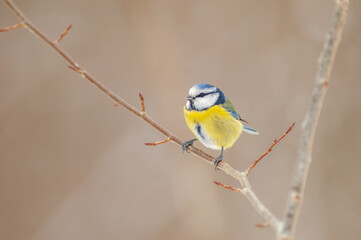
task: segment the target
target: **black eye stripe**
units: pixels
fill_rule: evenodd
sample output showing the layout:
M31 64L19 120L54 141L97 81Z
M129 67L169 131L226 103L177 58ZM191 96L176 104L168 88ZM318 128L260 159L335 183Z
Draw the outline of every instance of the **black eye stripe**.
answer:
M216 93L216 90L215 92L203 93L203 92L197 95L196 98L201 97L203 97L207 95Z

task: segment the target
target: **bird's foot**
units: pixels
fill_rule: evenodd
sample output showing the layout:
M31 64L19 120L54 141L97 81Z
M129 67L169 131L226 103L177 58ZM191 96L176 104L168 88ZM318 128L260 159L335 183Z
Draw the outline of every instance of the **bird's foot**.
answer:
M214 163L215 169L216 171L219 164L223 159L223 158L224 157L220 156L216 158Z
M223 159L223 148L222 146L221 153L217 158L216 158L214 163L215 169L216 171L219 164Z
M182 145L182 151L184 154L184 150L185 151L189 153L188 149L187 151L188 146L192 146L194 141L198 140L196 139L190 139L192 140L185 141Z

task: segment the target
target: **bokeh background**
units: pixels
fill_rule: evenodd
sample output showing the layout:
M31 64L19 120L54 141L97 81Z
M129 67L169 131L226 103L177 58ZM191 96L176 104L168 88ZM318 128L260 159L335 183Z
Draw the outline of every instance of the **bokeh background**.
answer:
M161 134L121 107L114 107L111 100L77 74L67 68L67 64L51 49L23 28L0 34L0 238L9 240L26 239L42 240L73 239L274 239L273 228L258 229L254 225L265 223L244 197L213 185L213 179L237 187L237 182L190 154L182 154L180 147L170 143L155 147L146 147L143 143L165 139ZM330 20L333 7L332 0L266 1L237 0L227 1L190 1L160 0L146 1L120 0L94 1L16 0L18 5L38 27L55 40L68 24L73 23L73 27L61 44L82 66L132 105L139 107L138 91L144 94L148 114L176 135L185 140L192 137L183 120L183 108L189 87L203 81L218 86L225 92L245 119L260 132L259 136L242 135L233 147L225 152L225 160L238 169L243 170L295 121L296 126L292 133L271 152L254 171L250 177L251 184L259 197L280 219L283 215L285 203L295 165L302 121L309 103L316 70L316 64ZM361 137L361 66L361 1L351 1L343 38L336 58L332 76L318 128L304 202L297 229L297 239L361 239L360 143ZM0 8L0 26L4 27L18 23L14 15L1 3ZM216 156L218 152L206 149L197 142L197 146Z

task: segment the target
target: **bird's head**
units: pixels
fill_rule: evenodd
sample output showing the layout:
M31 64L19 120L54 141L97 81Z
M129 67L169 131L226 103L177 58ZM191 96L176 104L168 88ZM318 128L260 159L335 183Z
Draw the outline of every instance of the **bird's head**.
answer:
M197 84L190 88L188 97L185 99L187 99L186 106L186 110L191 111L189 110L201 111L205 110L215 105L222 104L226 101L226 99L224 93L218 88L212 85L203 83L199 83L201 84Z

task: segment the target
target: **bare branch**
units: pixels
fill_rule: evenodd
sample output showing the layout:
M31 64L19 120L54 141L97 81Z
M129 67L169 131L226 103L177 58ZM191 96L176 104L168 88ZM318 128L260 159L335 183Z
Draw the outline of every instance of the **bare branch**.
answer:
M281 239L293 239L294 234L298 217L302 203L307 176L312 159L311 157L314 138L320 113L324 100L334 60L341 38L343 27L345 23L349 1L347 0L336 0L331 24L325 40L322 52L319 59L317 72L315 82L315 86L313 90L311 103L305 117L302 127L301 139L298 154L298 161L292 185L289 194L284 217L278 238Z
M52 41L33 24L26 17L11 0L3 0L4 2L23 23L26 28L32 33L48 44L52 48L66 60L70 64L69 68L79 74L84 78L88 80L100 90L118 104L122 106L135 115L143 120L168 138L173 142L179 145L182 145L183 141L162 126L142 111L140 111L131 105L114 93L106 86L92 76L83 68L67 53L57 44ZM278 229L279 221L262 203L257 197L251 188L246 175L243 173L233 168L228 164L224 162L221 162L218 167L223 172L239 181L241 185L245 195L259 214L276 229ZM209 164L213 165L215 158L193 146L189 146L188 150Z
M241 187L242 192L246 197L255 209L275 230L277 232L279 231L280 221L275 217L271 211L264 206L264 205L258 198L252 189L245 172L241 172L232 168L230 165L224 162L220 162L220 163L217 168L225 172L226 174L231 176L236 179L240 182L242 189Z
M271 149L284 138L293 128L295 124L294 122L282 136L275 140L274 141L271 145L259 158L254 161L252 165L250 165L248 169L247 168L246 173L247 177L251 171L258 163L262 159L273 150Z
M299 211L301 206L304 189L308 171L311 161L311 156L313 141L319 115L327 88L332 65L339 42L345 20L348 4L348 0L336 0L336 5L333 20L320 58L317 76L316 77L316 85L313 92L312 101L302 127L302 135L299 150L298 164L296 172L288 199L284 220L281 222L265 207L255 194L250 185L248 180L247 175L251 170L241 172L233 168L228 164L224 162L219 163L218 168L228 175L238 180L242 188L240 190L247 198L256 210L275 230L279 239L291 239L293 235ZM5 31L24 26L31 32L45 42L66 60L70 64L70 68L89 81L114 101L118 105L122 106L140 118L167 137L166 141L171 141L179 145L183 144L183 141L167 130L145 113L144 99L140 95L142 106L141 112L114 93L107 87L93 77L56 43L51 40L26 18L26 17L16 6L11 0L3 0L4 2L20 20L20 24L11 27L5 28ZM213 165L215 158L193 146L189 146L188 150L208 163ZM256 160L254 166L265 156L261 156L258 161ZM268 153L270 152L275 143L270 146ZM230 190L232 187L227 186Z

